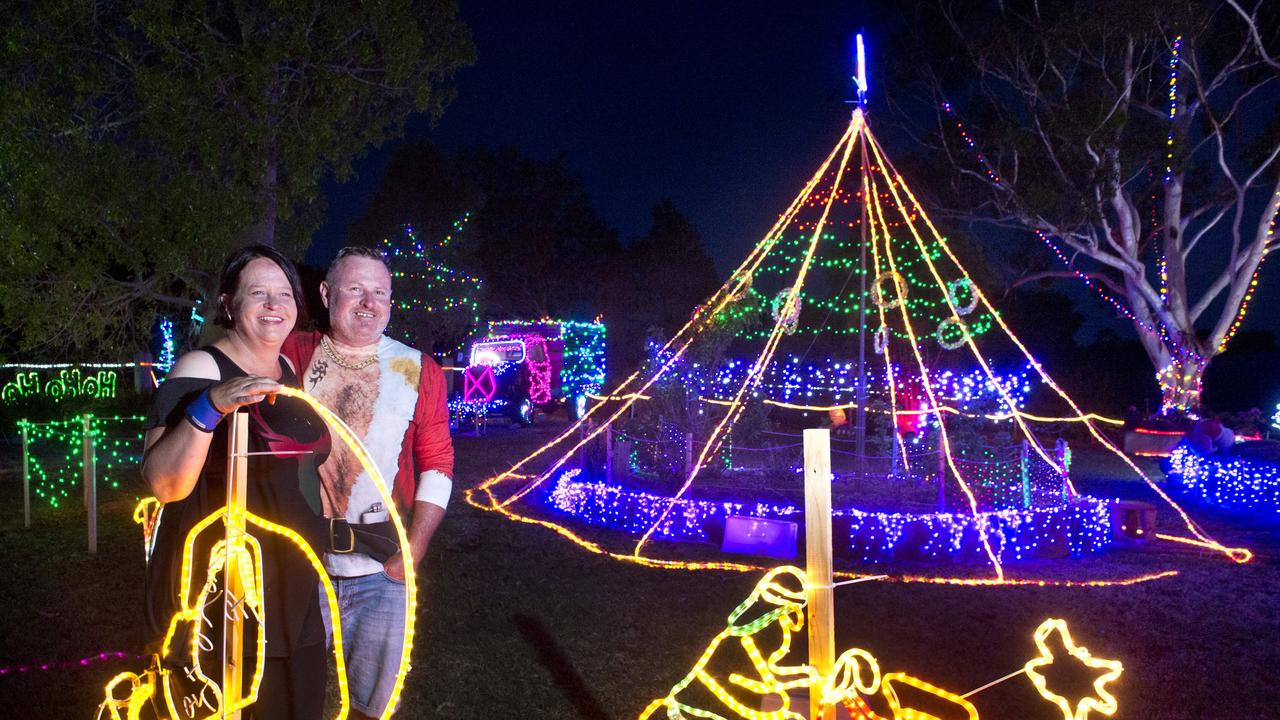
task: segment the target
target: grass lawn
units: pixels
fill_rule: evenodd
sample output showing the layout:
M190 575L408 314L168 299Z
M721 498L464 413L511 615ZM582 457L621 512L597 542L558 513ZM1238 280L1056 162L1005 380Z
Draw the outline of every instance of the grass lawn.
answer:
M758 577L724 572L680 573L620 564L585 552L545 530L472 509L457 496L425 563L417 645L400 718L631 718L683 676ZM837 648L862 647L877 655L884 670L903 670L962 693L1020 668L1035 653L1030 633L1047 616L1068 620L1076 640L1101 657L1121 659L1126 671L1112 687L1120 700L1119 718L1150 720L1276 717L1280 703L1280 565L1280 522L1195 509L1196 516L1225 543L1252 546L1260 557L1244 567L1170 544L1115 550L1081 563L1079 568L1179 569L1175 578L1122 588L980 588L873 582L836 589ZM36 508L32 530L22 528L19 460L11 447L0 460L0 668L80 659L107 650L139 654L142 551L139 529L131 521L132 500L117 491L107 494L101 506L99 553L86 554L83 513L74 502L59 510ZM11 718L92 718L106 680L123 669L141 669L142 660L113 660L80 667L0 674L0 704ZM546 425L528 430L493 429L485 438L457 438L457 487L474 484L547 440L555 428ZM1027 679L1018 677L973 698L986 720L1055 720L1062 713L1037 696ZM1077 456L1077 481L1083 491L1108 496L1142 497L1146 493L1105 462Z

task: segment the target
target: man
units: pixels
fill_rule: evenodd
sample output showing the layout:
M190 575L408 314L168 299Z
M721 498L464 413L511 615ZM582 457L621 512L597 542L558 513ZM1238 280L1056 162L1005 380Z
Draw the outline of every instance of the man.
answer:
M337 413L363 441L385 478L394 479L393 496L407 527L414 566L420 563L445 512L451 490L453 454L448 428L445 381L441 368L428 356L383 335L390 316L391 275L381 255L368 248L350 247L339 251L320 287L331 325L326 333L295 333L282 350L298 370L304 389ZM389 702L402 654L405 593L403 557L373 530L386 527L390 512L356 456L342 443L334 443L332 453L319 468L321 504L327 517L348 523L353 533L338 532L325 561L339 597L341 624L353 718L380 717ZM345 548L339 534L350 538Z

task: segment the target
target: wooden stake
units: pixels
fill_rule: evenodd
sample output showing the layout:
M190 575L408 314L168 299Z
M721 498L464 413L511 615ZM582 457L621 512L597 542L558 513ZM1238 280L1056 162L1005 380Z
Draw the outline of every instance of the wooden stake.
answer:
M605 437L605 473L606 481L612 483L613 479L613 459L614 447L612 425L608 423L605 427L604 439Z
M1023 503L1023 508L1030 508L1031 504L1031 498L1029 458L1029 443L1024 439L1021 445L1019 460L1019 466Z
M685 433L684 454L684 474L691 473L694 465L693 446L694 437L692 433Z
M1056 457L1059 465L1062 469L1062 494L1064 501L1071 502L1069 483L1069 450L1067 442L1061 438L1057 438L1055 446Z
M896 478L903 472L901 465L900 434L895 430L892 437L891 458L891 475Z
M23 481L24 526L29 529L31 525L30 508L30 498L29 459L29 427L24 423L22 427Z
M830 431L826 429L805 429L803 434L805 477L805 513L808 596L808 619L809 663L822 676L828 676L833 670L835 658L833 597L832 589L833 575L832 560ZM832 707L819 714L821 688L811 688L809 696L809 717L815 720L834 720L836 708Z
M939 513L946 513L946 497L945 488L947 473L947 463L946 459L945 446L940 437L938 443L937 463L938 467L937 492L937 509Z
M224 569L223 658L223 708L229 710L221 716L239 720L242 714L236 707L242 702L244 670L243 630L245 590L241 581L241 572L239 554L229 551ZM243 513L246 509L247 481L248 419L245 412L236 412L231 415L228 449L227 510L225 517L227 551L240 545L239 539L246 531Z
M82 432L82 459L84 502L87 513L88 552L92 554L96 553L97 545L96 499L96 460L94 442L92 432L92 416L86 413L82 418L83 427Z

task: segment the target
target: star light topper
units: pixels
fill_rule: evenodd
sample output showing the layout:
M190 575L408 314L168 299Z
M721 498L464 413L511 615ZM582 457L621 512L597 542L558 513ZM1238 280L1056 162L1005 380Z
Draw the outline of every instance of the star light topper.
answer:
M1065 720L1086 720L1093 709L1109 717L1118 710L1118 701L1104 686L1117 679L1123 671L1122 662L1092 657L1087 648L1075 644L1064 620L1052 618L1046 620L1037 628L1034 637L1040 656L1025 663L1024 670L1042 696L1059 707ZM1047 638L1056 631L1061 636L1062 644L1069 654L1089 668L1104 668L1108 670L1095 679L1093 685L1097 697L1087 696L1077 701L1073 715L1070 700L1049 690L1044 676L1038 672L1038 668L1053 664L1056 658L1047 645Z
M856 50L856 74L852 79L855 84L857 91L857 103L859 108L865 107L866 102L866 94L868 90L868 83L866 75L865 52L863 37L862 33L858 33L855 40Z

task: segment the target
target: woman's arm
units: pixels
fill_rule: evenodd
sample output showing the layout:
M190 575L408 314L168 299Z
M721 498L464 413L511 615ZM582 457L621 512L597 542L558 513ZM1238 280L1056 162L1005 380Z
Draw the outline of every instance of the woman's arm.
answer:
M185 499L192 491L206 462L213 434L197 428L185 419L173 425L156 427L147 432L144 443L142 474L155 497L163 503ZM280 388L274 380L253 376L231 379L211 386L208 391L211 403L217 410L229 413L242 406L257 403ZM219 376L217 365L208 353L196 351L183 356L175 365L168 377L206 378L216 380Z

